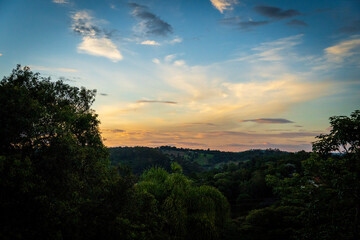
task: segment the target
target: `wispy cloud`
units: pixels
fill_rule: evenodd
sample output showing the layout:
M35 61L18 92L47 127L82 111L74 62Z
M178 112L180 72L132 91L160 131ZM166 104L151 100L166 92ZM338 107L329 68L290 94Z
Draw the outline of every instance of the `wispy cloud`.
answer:
M101 129L102 132L106 132L117 133L123 133L127 131L120 129Z
M251 20L244 21L242 17L237 16L235 17L230 17L222 19L219 21L221 24L233 26L237 27L242 30L250 30L254 27L256 27L268 24L271 22L269 21L255 21L251 19Z
M98 24L105 21L101 20L97 20L92 16L90 12L85 10L75 12L71 17L72 19L72 24L71 26L73 31L81 36L82 36L82 42L78 45L77 49L79 53L84 53L95 56L104 57L109 59L114 62L124 59L117 47L109 37L109 36Z
M353 21L349 24L341 28L340 27L340 32L347 33L353 33L360 32L360 20L355 20Z
M238 3L236 0L210 0L213 6L222 13L226 10L232 10L234 5Z
M143 45L147 45L158 46L161 44L153 40L147 40L140 43Z
M333 46L329 47L325 49L326 57L328 61L333 62L342 63L345 59L350 57L356 55L360 54L360 35L355 35L349 40L345 40Z
M240 149L237 151L240 151L252 149L270 149L268 148L274 149L287 150L285 151L296 152L301 150L310 151L311 151L311 144L274 144L266 142L262 144L256 144L252 145L248 144L230 144L223 146L230 148L233 152L236 148Z
M242 29L248 29L252 27L255 27L265 25L271 22L267 21L246 21L244 22L239 22L238 24L241 30Z
M67 0L53 0L53 3L60 4L67 4L70 2Z
M259 118L257 119L241 120L238 121L241 122L254 122L262 124L280 124L293 123L295 122L286 119L280 118Z
M286 23L287 25L292 26L297 26L306 27L309 25L303 21L294 19L295 20L291 20L291 21Z
M129 7L133 8L132 15L136 18L140 20L140 21L135 30L140 34L145 35L166 36L172 33L173 31L172 26L158 17L158 16L151 12L150 12L148 7L146 6L135 3L129 3Z
M72 23L71 27L74 32L82 36L92 36L90 37L100 36L104 35L103 30L99 27L98 23L93 17L90 12L91 11L84 10L83 10L75 12L71 17L72 19Z
M177 54L171 54L166 56L165 56L164 60L166 61L164 62L170 62L174 60L177 56Z
M110 39L106 38L103 38L83 37L83 41L78 45L78 52L96 56L105 57L113 61L114 62L116 62L123 59L123 57L120 52L115 45Z
M153 60L153 76L164 89L156 89L152 94L156 98L120 104L116 103L98 109L99 115L108 124L107 128L122 128L126 126L127 132L120 136L112 137L108 133L106 145L113 146L120 142L125 145L136 145L157 146L154 141L169 143L189 142L193 143L204 144L212 149L234 150L239 148L222 147L232 143L248 144L243 150L266 143L271 143L275 145L294 145L294 149L302 150L300 144L313 141L317 133L311 130L303 131L293 125L301 119L288 119L286 113L293 111L296 106L337 93L338 87L337 83L332 81L322 81L310 72L294 72L292 66L293 58L302 57L295 54L296 46L302 42L303 35L295 35L260 44L252 49L254 54L232 61L226 61L204 66L188 64L179 58L180 54L172 54ZM285 126L289 129L276 132L265 132L275 125L280 129ZM239 119L251 120L262 124L239 123ZM175 100L181 104L170 103L171 107L164 100ZM237 72L244 70L240 77ZM127 109L119 109L128 104ZM175 64L176 61L182 61L182 64Z
M282 9L277 7L269 6L258 6L254 7L254 9L256 12L266 17L272 18L275 19L281 19L288 18L300 15L302 14L298 11L293 9L285 10Z
M180 43L184 40L183 39L179 37L175 37L175 38L169 41L168 42L168 43L173 45L174 44Z
M259 52L252 55L247 56L236 59L238 61L274 61L281 61L288 57L291 53L290 51L294 46L299 45L302 41L303 34L300 34L292 36L284 38L283 38L268 42L264 42L257 47L251 49L254 50L252 51ZM294 58L294 55L291 57Z
M132 130L112 132L111 128L106 130L102 130L104 136L107 140L105 145L112 146L117 146L120 141L122 145L131 146L147 146L174 145L178 147L182 147L197 146L205 148L217 149L234 151L254 149L278 148L282 150L292 151L311 150L310 140L320 133L316 132L285 132L265 134L259 134L246 132L226 131L195 132L191 131L180 131L176 130L170 131L146 130Z
M135 102L138 103L157 103L172 104L177 104L177 102L172 101L168 101L152 100L139 100Z
M340 41L334 45L326 48L325 47L323 56L317 58L313 65L312 70L317 71L333 71L342 67L345 65L350 66L360 67L360 35L354 35L349 38Z
M46 71L53 72L78 72L78 70L77 69L67 68L58 68L42 66L32 65L29 66L29 67L34 70Z
M201 125L212 126L216 126L216 124L205 122L192 122L194 123L189 123L183 124L183 126L190 125L197 126Z

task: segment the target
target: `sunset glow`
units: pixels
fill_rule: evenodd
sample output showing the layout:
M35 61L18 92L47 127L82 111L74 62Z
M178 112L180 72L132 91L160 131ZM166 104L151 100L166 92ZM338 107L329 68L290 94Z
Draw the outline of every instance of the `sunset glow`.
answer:
M158 146L169 145L177 147L237 151L252 149L278 148L287 151L311 150L311 144L320 133L327 133L329 125L328 116L347 115L360 106L360 30L359 26L360 6L359 1L267 1L263 2L226 0L214 0L194 1L181 0L163 1L159 0L117 1L36 0L31 1L7 1L0 4L0 74L6 77L17 64L29 66L33 71L56 80L61 79L71 85L97 90L97 97L93 107L100 119L102 135L106 146Z

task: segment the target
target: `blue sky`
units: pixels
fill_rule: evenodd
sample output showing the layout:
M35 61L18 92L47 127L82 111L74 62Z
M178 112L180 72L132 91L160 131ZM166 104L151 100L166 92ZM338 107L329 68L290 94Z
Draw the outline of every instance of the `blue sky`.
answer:
M101 121L101 129L107 146L151 146L172 145L180 147L215 149L237 151L253 148L278 148L289 151L310 150L316 135L329 131L328 117L336 115L349 115L354 109L359 109L360 97L360 1L300 1L180 0L114 1L41 0L25 1L0 1L0 74L6 77L17 64L30 66L32 70L55 80L60 78L72 85L96 89L98 93L94 107Z

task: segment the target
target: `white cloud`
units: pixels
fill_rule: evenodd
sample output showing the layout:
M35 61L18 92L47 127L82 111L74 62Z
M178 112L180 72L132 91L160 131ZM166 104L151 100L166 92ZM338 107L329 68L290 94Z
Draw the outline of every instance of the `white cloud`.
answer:
M280 61L285 59L285 57L283 56L289 57L290 49L295 46L301 43L302 38L304 34L300 34L292 36L286 38L282 38L274 41L268 42L263 43L258 47L253 48L252 50L259 52L259 53L252 55L250 58L254 60L269 61ZM245 59L248 60L250 59Z
M360 67L360 61L359 57L360 53L360 35L353 35L350 39L344 40L332 46L325 48L323 56L316 58L313 62L313 66L312 70L317 71L326 71L324 72L331 71L341 68L345 65L352 65Z
M222 13L225 11L223 10L231 10L233 9L233 5L238 3L237 2L236 0L210 0L213 6L217 9Z
M95 36L101 34L102 34L101 29L98 25L97 21L96 21L88 10L82 10L77 12L71 16L72 20L72 29L74 32L79 34L83 36Z
M29 65L30 69L38 70L42 71L57 72L78 72L78 70L77 69L67 68L61 68L47 67L43 66Z
M167 62L171 62L176 58L177 54L171 54L166 56L165 56L164 60Z
M54 3L61 4L67 4L70 2L66 0L53 0Z
M82 42L78 45L77 49L79 53L84 53L95 56L105 57L115 62L124 59L117 47L110 38L107 37L105 32L100 25L107 22L105 21L96 19L92 16L90 11L86 10L76 11L71 17L72 19L72 30L76 33L82 36Z
M326 48L325 51L326 57L328 61L340 63L344 61L345 59L354 55L360 54L360 35L356 35L358 36L354 36L354 38L350 40L346 40L341 42L336 45Z
M143 45L147 45L158 46L161 44L157 42L152 40L147 40L140 43Z
M156 58L155 58L151 61L156 64L160 64L160 60Z
M173 44L180 43L184 40L183 39L179 37L174 38L173 40L169 41L169 44Z
M120 52L117 48L115 44L109 39L104 37L102 38L93 38L88 36L84 36L86 37L83 37L83 42L78 45L78 52L92 55L97 56L105 57L113 61L114 62L116 62L123 59L123 57Z
M176 60L174 63L175 66L185 66L186 64L187 63L183 60Z

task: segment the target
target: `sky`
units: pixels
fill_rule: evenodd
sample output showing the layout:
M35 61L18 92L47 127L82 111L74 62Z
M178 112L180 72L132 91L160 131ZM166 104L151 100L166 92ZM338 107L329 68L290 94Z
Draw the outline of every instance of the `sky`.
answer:
M311 144L319 134L329 132L329 117L349 114L360 107L360 1L334 0L275 0L269 1L237 0L112 0L0 0L0 77L9 76L16 64L29 67L36 72L55 81L60 79L71 85L97 90L96 100L93 106L101 122L100 128L106 146L145 146L154 147L167 145L186 148L231 151L276 148L287 151L311 150Z

